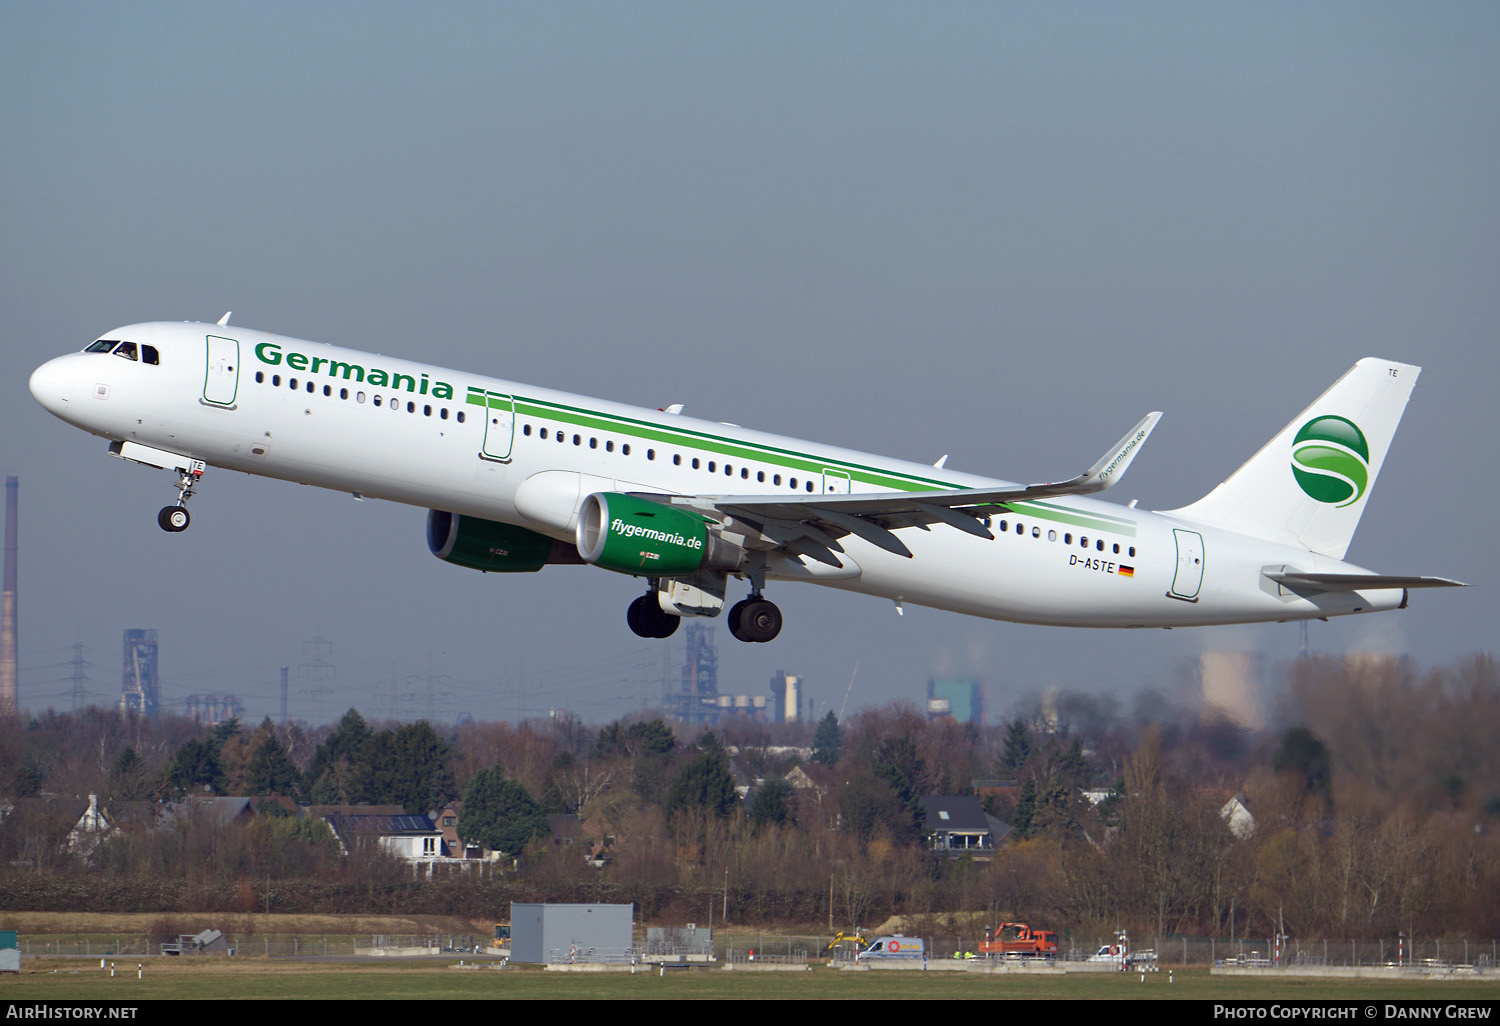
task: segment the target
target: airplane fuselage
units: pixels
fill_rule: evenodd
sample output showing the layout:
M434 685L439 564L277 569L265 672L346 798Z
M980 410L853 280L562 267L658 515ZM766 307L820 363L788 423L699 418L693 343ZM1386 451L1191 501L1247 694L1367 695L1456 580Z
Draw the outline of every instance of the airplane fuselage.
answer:
M39 367L30 386L42 405L65 421L105 438L165 451L219 467L513 525L571 544L575 540L580 504L594 492L667 496L782 496L804 502L821 495L1005 488L1004 481L394 358L240 328L194 323L150 323L125 326L103 337L140 346L133 360L105 351L68 354ZM763 571L767 580L799 580L982 617L1037 624L1102 627L1158 627L1290 620L1395 608L1406 600L1402 588L1311 592L1289 590L1264 576L1268 568L1327 574L1369 572L1325 555L1168 514L1126 507L1080 494L997 505L985 521L994 538L982 538L940 523L900 530L910 557L848 534L837 567L784 552L770 552Z

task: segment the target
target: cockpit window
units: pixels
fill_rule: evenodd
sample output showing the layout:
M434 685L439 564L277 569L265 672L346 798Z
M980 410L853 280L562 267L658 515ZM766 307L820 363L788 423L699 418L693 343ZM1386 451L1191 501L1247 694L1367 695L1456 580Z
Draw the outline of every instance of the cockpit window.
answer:
M85 352L94 353L108 353L118 344L118 340L100 340L95 342L86 348Z
M159 354L157 349L153 346L146 344L141 345L142 362L149 365L159 365Z
M136 343L126 341L128 342L121 342L117 349L114 350L114 355L121 358L133 361L138 359Z

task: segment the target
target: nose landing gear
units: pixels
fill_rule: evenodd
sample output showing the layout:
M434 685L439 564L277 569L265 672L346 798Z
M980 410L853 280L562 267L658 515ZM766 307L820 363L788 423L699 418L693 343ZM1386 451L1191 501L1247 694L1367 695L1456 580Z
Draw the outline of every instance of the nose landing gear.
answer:
M203 473L204 465L202 461L193 461L193 465L186 469L178 467L179 481L179 495L176 504L164 507L158 513L158 524L165 532L176 533L186 530L191 520L186 505Z

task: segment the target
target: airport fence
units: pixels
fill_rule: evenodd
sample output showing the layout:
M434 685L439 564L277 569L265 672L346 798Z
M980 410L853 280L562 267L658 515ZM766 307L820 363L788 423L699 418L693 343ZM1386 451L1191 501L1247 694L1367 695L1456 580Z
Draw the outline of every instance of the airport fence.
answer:
M435 955L473 953L481 951L485 942L476 936L446 933L421 935L347 935L259 934L248 936L225 935L226 945L237 954L292 958L326 956L351 956L383 951L423 952ZM176 940L160 942L144 936L82 936L66 938L50 937L29 938L24 935L17 939L22 956L82 957L155 956L163 954L163 948L176 947Z
M1460 938L1396 938L1369 940L1284 938L1278 948L1275 938L1235 938L1172 935L1149 939L1130 938L1132 959L1153 961L1159 968L1219 966L1254 968L1388 966L1500 973L1500 940L1477 941ZM395 952L438 955L480 953L489 942L481 936L446 933L413 935L254 934L245 936L225 935L228 944L238 955L286 958L365 955ZM726 961L758 961L803 964L853 960L856 946L846 943L828 951L829 936L736 933L690 953ZM93 958L160 956L164 943L142 935L22 936L17 941L23 957L43 956ZM929 958L946 959L977 952L982 935L934 934L924 937ZM1060 942L1060 961L1085 961L1113 938L1075 937ZM590 952L586 960L567 948L551 954L559 961L627 961L635 954L645 954L645 948Z
M1274 938L1224 938L1174 934L1159 938L1129 938L1130 966L1193 967L1224 965L1271 968L1297 966L1407 966L1500 971L1500 940L1476 941L1459 938L1396 938L1371 940L1283 938L1279 951ZM934 933L924 936L929 959L959 959L977 956L984 934ZM1115 937L1064 936L1059 943L1058 961L1089 961L1103 946L1118 943ZM828 956L829 961L853 961L854 947L844 944Z

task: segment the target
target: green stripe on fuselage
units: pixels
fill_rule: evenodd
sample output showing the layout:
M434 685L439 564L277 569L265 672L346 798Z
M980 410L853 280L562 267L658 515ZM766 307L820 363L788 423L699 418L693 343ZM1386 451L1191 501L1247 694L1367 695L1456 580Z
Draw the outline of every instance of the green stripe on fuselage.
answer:
M1132 537L1136 535L1135 523L1124 519L1103 515L1087 514L1049 503L1034 501L1013 501L1004 505L1018 515L1025 515L1093 530L1109 532Z
M954 488L952 484L938 480L921 478L790 450L741 441L696 430L672 428L645 421L517 396L514 400L516 415L528 414L581 427L614 432L643 440L659 442L740 459L760 462L817 475L828 469L846 470L854 480L897 491L917 491ZM485 390L470 387L467 404L485 406ZM498 408L502 401L491 395L490 406Z

